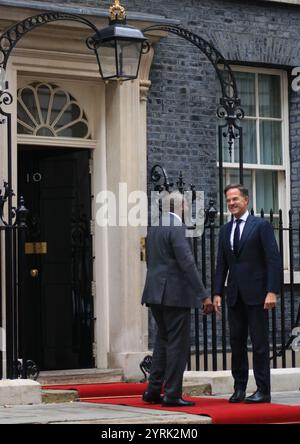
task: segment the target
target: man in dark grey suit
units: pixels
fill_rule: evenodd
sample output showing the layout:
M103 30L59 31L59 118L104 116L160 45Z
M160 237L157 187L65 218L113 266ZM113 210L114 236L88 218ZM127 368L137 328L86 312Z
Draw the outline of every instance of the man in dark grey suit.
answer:
M154 403L161 403L165 406L192 406L193 402L182 399L182 390L183 374L188 360L190 333L190 309L203 306L204 313L209 314L212 310L212 302L208 297L197 269L192 250L190 239L186 236L187 228L182 222L181 217L188 209L188 205L182 194L178 192L172 192L163 202L163 210L159 225L150 227L147 236L147 275L142 299L142 303L150 307L158 328L148 386L143 396L144 401ZM164 384L164 397L159 396Z
M247 208L249 200L247 189L240 184L226 186L224 191L229 211L234 216L231 221L220 228L218 255L215 280L215 287L214 308L217 313L221 308L222 298L224 294L224 286L227 275L227 294L228 316L230 331L230 341L232 352L232 373L234 380L234 392L228 402L235 403L244 401L248 403L260 403L271 402L270 376L269 345L268 310L274 308L276 304L276 295L280 290L280 284L282 272L282 264L272 226L267 220L250 215ZM247 346L248 330L250 330L253 352L253 367L257 388L256 392L245 399L246 390L248 379L248 363Z

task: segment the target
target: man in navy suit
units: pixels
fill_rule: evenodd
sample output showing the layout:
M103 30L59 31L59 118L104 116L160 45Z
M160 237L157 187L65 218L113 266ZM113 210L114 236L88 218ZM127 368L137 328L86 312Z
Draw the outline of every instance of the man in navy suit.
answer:
M230 333L230 341L232 353L232 364L231 368L234 381L234 393L228 401L234 403L244 401L248 403L271 402L269 346L268 310L276 306L276 296L279 292L282 272L282 265L273 229L270 223L264 219L250 215L247 208L249 201L248 190L241 185L227 185L224 191L228 208L233 216L232 220L220 228L215 284L214 311L220 312L225 282L227 276L227 295L228 317ZM253 352L253 367L257 390L254 394L245 398L248 376L248 362L247 347L248 331L249 329Z
M196 265L190 240L187 236L187 229L181 217L189 211L188 205L182 194L178 192L173 192L166 196L163 201L162 216L157 226L151 226L148 231L146 252L147 264L147 275L141 303L150 307L158 328L148 386L143 396L144 401L152 403L161 403L165 406L187 407L195 404L191 401L182 399L182 389L183 375L188 359L190 340L190 316L191 308L202 307L205 314L211 313L213 308L211 300L208 296ZM159 396L164 384L164 397Z

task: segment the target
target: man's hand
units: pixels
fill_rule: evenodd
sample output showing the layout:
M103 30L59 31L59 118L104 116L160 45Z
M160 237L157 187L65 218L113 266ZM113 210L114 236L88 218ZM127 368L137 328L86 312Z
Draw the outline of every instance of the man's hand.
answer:
M207 315L211 314L213 310L213 306L212 302L210 298L205 298L203 301L203 314Z
M271 309L275 308L277 302L277 298L275 293L269 292L266 297L264 305L264 309Z
M218 314L220 317L222 313L221 311L222 309L222 304L221 300L222 300L221 296L217 295L215 295L213 299L213 308L216 314Z

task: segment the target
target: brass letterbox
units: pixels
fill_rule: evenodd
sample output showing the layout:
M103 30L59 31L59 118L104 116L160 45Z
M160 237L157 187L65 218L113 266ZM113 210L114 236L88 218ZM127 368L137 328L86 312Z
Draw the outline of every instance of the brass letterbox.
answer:
M26 242L25 245L25 254L47 254L47 242Z

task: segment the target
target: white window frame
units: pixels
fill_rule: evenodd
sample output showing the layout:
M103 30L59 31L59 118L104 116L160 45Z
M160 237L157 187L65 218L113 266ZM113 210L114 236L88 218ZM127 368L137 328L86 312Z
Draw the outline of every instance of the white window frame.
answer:
M272 118L272 120L282 121L282 165L267 165L243 163L244 170L263 170L278 171L278 206L282 211L284 227L287 227L289 222L288 217L288 211L291 207L290 178L290 161L289 136L288 81L287 72L283 70L247 66L231 65L232 71L245 72L259 74L268 74L280 76L281 92L281 106L282 114L281 118ZM284 248L284 258L285 268L284 273L285 277L284 281L288 283L289 277L289 253L288 248ZM254 119L258 121L256 134L257 140L257 151L259 156L259 121L265 118L260 116L256 108L256 117L246 119ZM223 162L223 168L226 172L230 169L239 170L239 163ZM256 99L256 107L259 107L258 96L258 76L256 76L256 85L255 89ZM288 246L288 233L284 233L284 245ZM295 280L300 283L300 272L295 272ZM256 197L254 192L253 197L253 204L255 208ZM259 157L256 159L259 163ZM267 217L269 213L265 213ZM219 162L216 163L219 167ZM243 103L240 105L243 107ZM269 118L264 119L269 120Z

